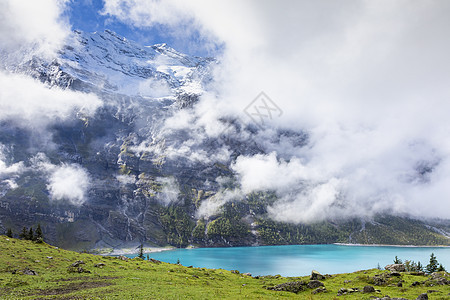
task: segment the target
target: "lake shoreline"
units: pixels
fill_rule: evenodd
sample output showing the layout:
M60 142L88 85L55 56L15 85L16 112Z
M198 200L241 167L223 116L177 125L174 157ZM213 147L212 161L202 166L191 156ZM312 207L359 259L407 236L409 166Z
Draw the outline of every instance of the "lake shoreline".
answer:
M450 246L442 245L401 245L381 244L361 244L343 243L333 243L333 245L345 246L368 247L393 247L412 248L450 248Z
M312 244L290 245L269 245L247 246L239 246L245 248L263 247L280 246L304 246L327 245L347 246L354 247L374 247L413 248L450 248L450 246L442 245L402 245L380 244L364 244L342 243L333 243L329 244ZM229 248L240 248L238 247L199 247L191 245L184 248L178 248L169 246L163 247L144 247L144 254L148 254L161 252L166 251L171 251L181 249L206 249ZM136 247L127 248L109 249L96 249L99 254L104 255L109 255L113 256L124 255L133 255L139 253Z
M107 249L95 249L95 253L106 256L112 256L129 255L133 255L137 254L139 250L137 248L133 247L134 248L129 248ZM165 251L168 251L178 249L174 247L143 247L143 250L144 254L157 253Z

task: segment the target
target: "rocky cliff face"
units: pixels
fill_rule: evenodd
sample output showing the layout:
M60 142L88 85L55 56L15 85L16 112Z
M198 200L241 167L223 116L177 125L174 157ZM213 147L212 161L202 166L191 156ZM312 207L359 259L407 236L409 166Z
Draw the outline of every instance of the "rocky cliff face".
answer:
M71 41L59 53L58 58L51 61L36 57L6 67L9 71L26 74L39 80L49 87L95 94L102 102L93 114L85 114L82 108L72 111L62 122L52 122L40 136L35 129L23 126L13 119L4 119L0 124L1 163L7 168L17 167L20 171L0 174L0 215L3 229L12 227L16 233L24 226L35 226L40 222L48 241L69 248L83 248L120 247L125 243L150 243L161 245L185 246L192 243L207 246L222 246L268 244L346 242L370 242L363 233L362 223L354 226L354 221L321 224L316 226L297 226L275 223L265 219L266 206L271 203L271 194L247 195L238 202L229 202L216 214L205 216L198 212L205 199L215 199L220 204L219 186L232 189L234 183L230 165L238 155L264 153L267 149L253 140L223 135L213 138L198 138L198 132L187 130L181 126L168 126L167 122L182 110L188 111L208 89L215 60L184 55L163 44L143 47L112 32L86 33L75 31ZM64 193L60 197L51 184L61 176L68 176L74 172L84 172L88 180L84 185L87 194L74 198ZM306 134L280 130L274 136L300 147L308 141ZM244 137L251 137L259 129L244 126L235 120L222 120ZM424 243L448 244L448 240L430 227L423 234L429 237ZM217 178L229 178L227 182L221 181Z

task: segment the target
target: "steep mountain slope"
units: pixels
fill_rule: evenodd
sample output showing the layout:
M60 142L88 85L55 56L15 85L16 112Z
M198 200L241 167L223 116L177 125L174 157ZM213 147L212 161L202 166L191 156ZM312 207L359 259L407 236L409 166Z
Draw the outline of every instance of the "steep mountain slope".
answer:
M240 135L229 136L224 133L211 138L203 134L208 129L203 126L186 127L177 123L197 124L198 117L190 112L201 94L209 91L215 59L186 56L163 44L143 47L112 32L86 33L75 31L71 41L60 51L57 59L51 60L36 57L5 67L10 72L26 74L44 83L51 89L61 89L94 94L102 101L94 114L89 114L81 107L42 128L26 126L14 118L2 119L0 123L0 161L8 171L0 174L0 214L3 230L12 227L16 233L23 226L35 226L40 222L49 241L68 248L113 248L128 243L146 242L161 245L185 246L192 243L205 246L344 242L416 244L449 244L449 239L442 234L447 229L439 223L427 228L423 223L405 218L390 218L388 223L381 217L367 221L338 219L333 221L307 225L293 225L274 222L267 218L267 206L273 202L275 196L268 192L245 195L233 195L240 201L224 201L238 184L234 178L230 166L237 156L270 152L271 145L281 141L295 147L302 147L309 141L306 133L287 130L276 130L267 142L262 143L253 137L258 134L258 128L243 124L234 118L221 121ZM409 229L405 223L420 228L418 238L403 239ZM209 206L205 204L223 208L206 212ZM69 185L62 179L76 177ZM183 120L180 116L180 112L187 112ZM82 181L84 190L77 188Z

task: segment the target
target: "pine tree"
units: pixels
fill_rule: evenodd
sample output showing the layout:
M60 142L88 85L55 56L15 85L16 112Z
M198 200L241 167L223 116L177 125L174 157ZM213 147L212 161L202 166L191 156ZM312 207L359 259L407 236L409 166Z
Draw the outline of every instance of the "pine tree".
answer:
M400 259L396 256L395 255L394 264L402 264L402 260Z
M426 267L426 272L430 274L437 271L438 267L438 262L433 252L430 256L430 260L428 265Z
M42 230L40 224L41 223L38 223L37 228L35 232L35 238L36 242L41 243L43 242L43 235Z
M23 226L22 231L19 235L19 238L26 239L27 239L28 235L28 232L26 227L24 227Z
M437 272L445 271L443 272L447 271L446 270L441 263L440 265L439 263L439 266L437 270Z
M423 272L424 270L424 268L420 262L420 260L417 264L417 271L419 272Z
M30 240L34 240L34 232L32 227L31 226L27 235L27 238L25 239Z
M6 232L7 237L12 238L13 237L13 233L11 228L8 228L7 233Z
M141 243L139 247L139 253L138 257L142 259L145 259L143 248L143 244Z

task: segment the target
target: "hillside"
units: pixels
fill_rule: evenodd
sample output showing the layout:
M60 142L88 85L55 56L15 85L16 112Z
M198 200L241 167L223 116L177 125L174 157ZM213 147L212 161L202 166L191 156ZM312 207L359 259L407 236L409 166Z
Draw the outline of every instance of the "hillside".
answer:
M309 276L293 277L286 278L278 275L259 277L228 270L196 268L164 263L155 260L145 261L137 258L126 260L116 257L106 257L63 250L44 243L40 244L0 236L0 297L4 299L140 299L148 298L157 299L209 299L213 298L232 299L242 298L257 299L271 299L275 297L313 299L336 299L338 292L346 292L344 299L368 299L385 296L415 299L419 295L428 291L428 299L450 299L450 288L446 285L438 285L437 281L444 282L449 278L447 273L441 273L442 278L419 275L408 273L402 273L395 276L387 276L389 272L375 269L345 274L327 276L319 282L310 280ZM298 294L285 291L275 291L283 287L278 284L299 281L305 282L286 285L302 290ZM372 285L378 291L363 293L363 287ZM327 292L315 292L320 285L322 281ZM402 287L397 286L397 282L402 282Z

